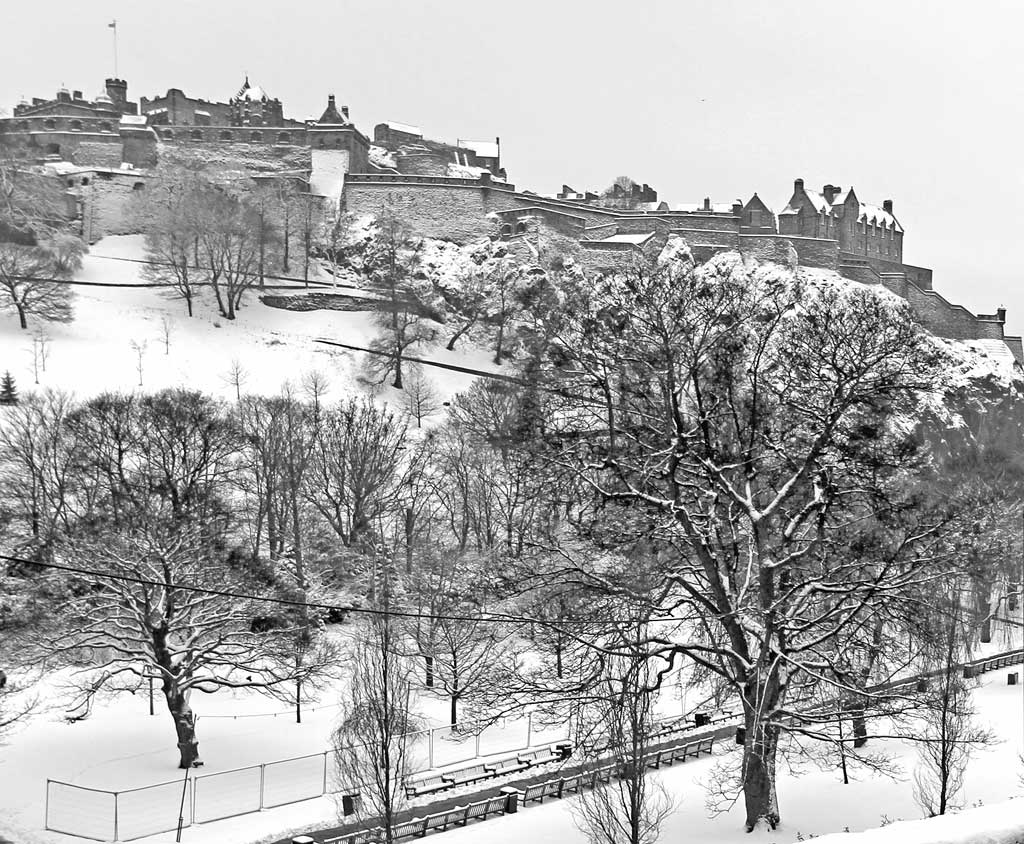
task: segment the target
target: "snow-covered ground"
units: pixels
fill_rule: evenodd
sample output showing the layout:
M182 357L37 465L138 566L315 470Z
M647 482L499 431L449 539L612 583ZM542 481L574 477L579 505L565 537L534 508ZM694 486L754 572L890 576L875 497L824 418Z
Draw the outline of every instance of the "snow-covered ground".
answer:
M244 372L243 392L273 394L287 382L298 385L305 374L316 371L327 377L330 384L329 399L341 399L363 388L356 380L362 369L364 355L316 343L318 337L364 347L376 332L370 313L321 310L299 312L264 306L252 290L234 322L219 317L211 294L207 289L196 304L194 318L188 318L184 301L170 299L161 289L75 286L74 321L66 325L30 320L29 330L20 330L15 313L0 311L0 371L10 370L21 393L36 388L33 370L33 335L39 329L51 338L45 372L39 372L39 389L54 388L85 396L105 391L155 390L167 387L187 387L231 399L236 394L229 375L236 360ZM75 278L83 281L141 285L142 240L139 236L107 237L94 245ZM490 372L490 353L467 344L451 353L439 345L414 351L414 355ZM470 386L472 376L431 367L426 373L444 399ZM141 389L133 343L145 346ZM382 400L400 404L402 395L388 387L380 395ZM170 327L169 350L164 344L164 319ZM302 296L303 288L297 283L294 294Z
M689 841L705 843L750 841L782 844L828 833L869 829L890 821L917 819L923 814L913 801L912 778L917 753L912 743L890 740L873 743L876 750L883 749L903 768L898 781L859 770L850 785L843 785L839 769L781 772L778 789L783 823L775 832L760 831L749 837L742 832L742 805L735 805L728 813L710 819L705 809L703 783L718 758L704 758L654 773L677 801L677 808L663 826L661 840L668 842ZM975 697L979 724L995 731L1002 741L975 754L965 778L965 805L1000 803L1024 792L1020 777L1024 772L1020 757L1024 744L1024 703L1021 686L1008 686L1005 670L985 675ZM488 844L516 844L525 840L535 844L586 844L586 838L576 827L571 810L574 797L531 808L480 828L460 828L446 834L446 844L471 844L486 837ZM916 837L882 839L886 842L935 841L940 839ZM1012 806L1020 819L1024 818L1024 803ZM985 841L1001 839L952 839L956 841ZM856 838L849 844L862 844Z

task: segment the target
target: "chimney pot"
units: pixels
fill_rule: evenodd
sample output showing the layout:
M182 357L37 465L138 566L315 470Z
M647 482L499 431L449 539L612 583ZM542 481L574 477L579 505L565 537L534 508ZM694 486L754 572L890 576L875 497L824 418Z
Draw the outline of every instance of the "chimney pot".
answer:
M997 318L1001 323L1005 323L1006 317L1006 307L999 307L996 312Z
M347 119L349 116L349 109L347 105L343 106L342 105L341 111L342 115Z
M801 178L799 178L794 181L794 191L802 191L804 188L804 180Z
M83 96L81 91L75 90L77 91L73 91L73 99L76 100L82 100Z
M886 213L891 214L893 213L893 202L890 198L883 201L883 209Z
M707 211L711 211L711 205L709 197L705 197L703 204L703 210Z

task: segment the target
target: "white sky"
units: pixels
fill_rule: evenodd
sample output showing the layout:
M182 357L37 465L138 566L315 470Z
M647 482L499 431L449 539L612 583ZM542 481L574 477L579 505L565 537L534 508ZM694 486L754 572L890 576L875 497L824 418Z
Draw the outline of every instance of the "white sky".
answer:
M163 3L122 0L54 0L35 4L0 1L0 107L11 108L21 96L51 96L62 83L93 97L113 68L109 20L119 20L120 70L134 99L179 87L190 95L226 101L246 74L284 102L287 117L316 118L333 92L365 133L387 118L414 124L436 138L502 138L503 162L516 186L539 190L602 188L618 174L648 182L669 202L745 199L756 190L776 211L785 204L796 176L817 188L828 182L854 187L863 201L891 199L906 230L905 260L934 268L936 289L976 312L1008 306L1010 333L1024 332L1024 296L1018 284L1017 233L1024 228L1024 183L1019 152L1024 119L1020 38L1024 28L1024 4L1016 0L860 0L850 5L804 0L619 0L524 0L496 3L479 0L175 0Z

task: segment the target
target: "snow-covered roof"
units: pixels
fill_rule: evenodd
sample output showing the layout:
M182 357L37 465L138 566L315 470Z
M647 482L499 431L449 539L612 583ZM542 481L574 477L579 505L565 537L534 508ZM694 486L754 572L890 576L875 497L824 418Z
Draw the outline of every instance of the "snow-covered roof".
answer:
M881 208L870 204L860 203L859 208L859 220L877 224L882 223L889 227L895 227L897 231L904 231L893 215Z
M204 110L196 109L194 113L198 115L201 115L209 117L211 116L210 113Z
M124 125L141 125L143 126L147 124L147 115L143 115L121 114L120 123Z
M156 114L167 113L167 107L161 107L159 108L150 109L145 112L147 115Z
M888 227L895 227L896 231L903 232L903 228L892 214L877 206L858 201L858 221L868 223L883 224ZM852 189L842 190L835 194L831 203L827 201L823 193L810 189L804 188L804 193L815 209L819 213L831 214L834 208L844 204ZM796 215L800 209L791 202L780 212L780 216Z
M250 84L248 77L247 77L236 95L235 99L251 101L261 101L271 99L262 87L258 85L254 86Z
M642 244L654 236L655 232L647 232L645 233L624 233L612 235L601 239L596 242L607 243L622 243L638 245Z
M391 121L386 121L385 125L394 130L405 133L422 137L422 129L412 125Z
M473 150L479 157L494 158L498 158L500 153L499 147L497 143L492 141L482 141L466 140L462 142L462 146Z

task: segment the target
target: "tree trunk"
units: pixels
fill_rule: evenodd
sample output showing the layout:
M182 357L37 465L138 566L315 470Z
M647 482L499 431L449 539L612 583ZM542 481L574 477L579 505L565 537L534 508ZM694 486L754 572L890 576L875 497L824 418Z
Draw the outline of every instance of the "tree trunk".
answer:
M446 350L453 351L457 342L476 322L476 317L466 323L457 331L453 334L446 346Z
M187 307L187 311L189 318L193 317L193 303L191 295L187 295L186 298Z
M867 725L864 708L860 707L854 710L851 717L854 736L853 748L859 748L867 744L868 739L867 732Z
M192 767L201 767L203 763L199 756L198 743L195 728L195 720L194 715L183 694L165 689L165 696L167 700L168 708L174 721L180 758L179 768L184 769Z
M453 694L450 701L450 723L452 727L457 726L457 714L458 696Z
M23 330L27 329L27 325L26 312L24 306L20 301L16 301L16 306L19 318L20 326Z
M776 757L779 730L777 726L763 723L755 713L749 711L746 718L746 737L743 753L742 779L746 817L746 830L751 833L762 820L773 830L777 828L780 821L775 781Z
M430 655L425 655L425 686L432 689L434 685L434 658Z

